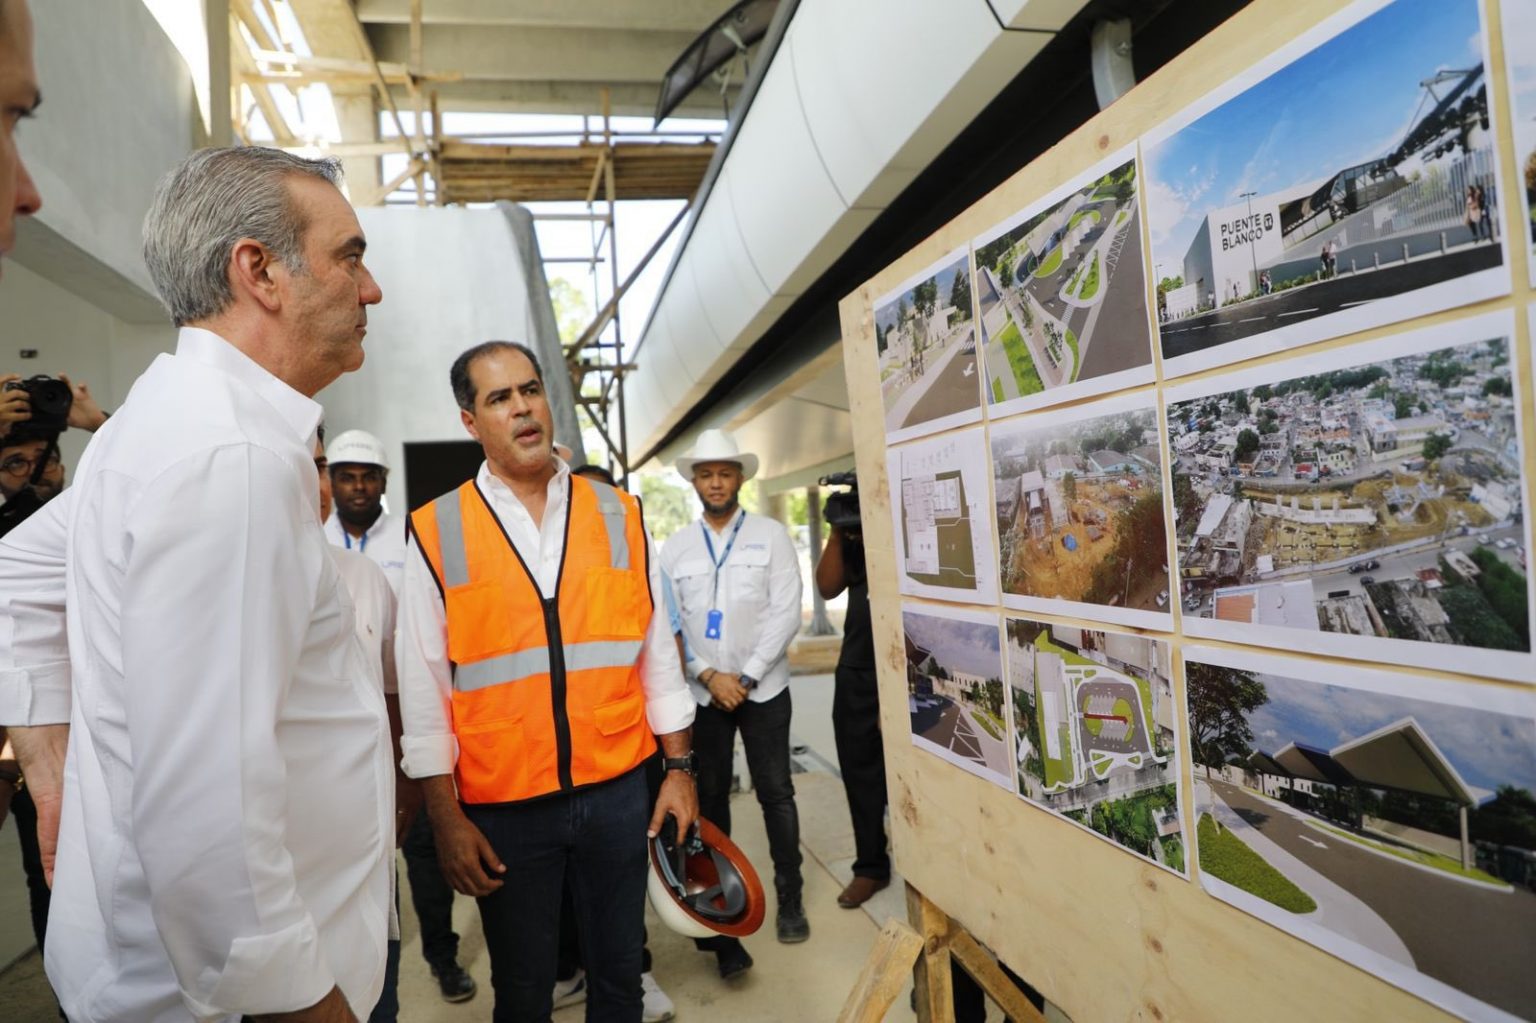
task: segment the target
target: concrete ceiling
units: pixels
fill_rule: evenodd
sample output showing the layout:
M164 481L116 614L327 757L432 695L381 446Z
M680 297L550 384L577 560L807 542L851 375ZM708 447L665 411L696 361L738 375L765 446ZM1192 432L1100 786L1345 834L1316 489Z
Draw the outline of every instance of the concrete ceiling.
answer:
M463 73L463 80L436 85L442 110L600 114L600 87L608 87L614 115L653 114L663 74L695 38L730 6L729 0L422 0L422 66L431 71ZM410 0L357 0L356 11L378 60L406 63L410 60ZM681 116L722 117L724 108L718 88L706 83L677 111ZM397 103L409 105L404 87L396 87Z

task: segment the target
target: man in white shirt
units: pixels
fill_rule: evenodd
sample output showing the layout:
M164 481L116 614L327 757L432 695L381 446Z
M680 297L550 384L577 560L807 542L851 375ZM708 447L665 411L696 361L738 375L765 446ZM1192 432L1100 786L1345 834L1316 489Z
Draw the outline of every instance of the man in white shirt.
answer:
M336 436L328 446L326 453L335 512L325 522L327 537L333 545L360 551L383 569L392 589L398 594L403 571L405 552L405 526L402 520L385 512L382 504L390 469L382 443L370 432L353 429Z
M788 647L800 628L802 584L796 552L784 526L767 517L749 514L738 505L739 490L758 468L757 455L740 451L733 437L722 430L704 430L690 455L677 459L676 468L693 485L703 504L703 517L671 536L662 548L662 568L671 580L680 612L689 659L686 670L699 706L695 721L701 813L728 834L730 830L730 792L735 734L741 732L754 790L764 814L774 868L778 900L777 935L780 942L795 943L810 937L802 903L798 817L790 771L790 718ZM699 945L715 951L722 977L750 968L751 959L736 939L721 937Z
M146 262L181 334L176 355L159 357L87 451L66 507L65 600L69 625L66 662L19 664L0 675L0 707L23 707L26 725L45 725L66 677L71 728L46 969L69 1017L74 1021L226 1019L352 1021L374 1005L382 986L390 915L389 851L394 828L388 726L383 698L355 630L356 612L322 536L311 451L320 409L309 396L361 361L367 307L382 297L361 259L365 243L331 162L308 161L265 148L198 151L166 178L145 221Z
M477 897L491 964L496 1021L547 1021L552 1007L563 882L569 882L587 959L588 1020L639 1022L643 1010L642 965L648 834L654 836L669 813L685 831L697 816L691 744L693 708L661 604L660 577L637 502L622 491L575 476L552 452L553 425L539 364L529 348L509 342L487 342L460 354L449 374L465 429L481 443L487 457L475 479L412 513L397 640L406 772L421 780L444 871L457 891ZM660 741L666 774L651 810L643 767Z
M389 473L386 451L376 436L356 428L335 436L326 449L327 483L332 495L334 512L325 516L326 537L334 547L359 553L383 569L392 590L399 594L405 559L405 521L384 512L382 501ZM456 1003L473 998L477 984L458 963L459 937L452 925L453 893L438 863L430 821L426 814L414 814L412 826L402 845L410 881L411 902L419 922L422 953L445 1001Z

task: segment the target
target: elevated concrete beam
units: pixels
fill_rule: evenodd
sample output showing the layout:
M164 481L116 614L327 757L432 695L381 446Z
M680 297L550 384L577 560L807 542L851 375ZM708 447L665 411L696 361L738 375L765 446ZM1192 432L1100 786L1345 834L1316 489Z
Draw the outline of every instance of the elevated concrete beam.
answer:
M482 25L598 28L603 29L702 32L727 6L719 0L513 0L436 0L422 5L424 25ZM357 0L357 14L364 23L407 25L410 19L410 0Z
M436 85L441 108L444 112L488 112L574 114L600 115L600 82L543 81L536 82L467 81ZM611 86L612 113L617 116L651 116L655 111L660 85L660 74L652 84L617 84ZM674 112L673 117L724 118L724 109L719 92L712 86L705 84ZM403 87L391 90L403 110L410 97ZM740 89L733 87L728 94L733 104ZM367 137L360 133L347 138Z
M656 82L697 35L692 32L647 32L600 29L437 26L423 31L423 67L441 71L461 71L469 79L524 81ZM373 25L367 29L375 53L380 60L408 63L410 56L409 28L403 26Z

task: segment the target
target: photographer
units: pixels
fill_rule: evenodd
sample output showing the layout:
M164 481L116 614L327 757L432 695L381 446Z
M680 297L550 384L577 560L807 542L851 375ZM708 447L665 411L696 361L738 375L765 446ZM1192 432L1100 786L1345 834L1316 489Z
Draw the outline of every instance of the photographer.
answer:
M872 629L856 479L850 471L821 479L822 485L851 487L849 491L832 494L826 501L824 515L832 530L815 571L817 589L825 600L849 591L841 652L835 672L833 715L834 735L855 837L854 877L837 899L842 908L857 908L889 884L891 870L884 825L887 798Z
M79 428L93 433L107 418L84 384L75 385L62 373L57 379L39 375L24 381L17 373L0 377L0 506L0 535L4 535L63 489L65 480L58 448L58 438L66 428Z

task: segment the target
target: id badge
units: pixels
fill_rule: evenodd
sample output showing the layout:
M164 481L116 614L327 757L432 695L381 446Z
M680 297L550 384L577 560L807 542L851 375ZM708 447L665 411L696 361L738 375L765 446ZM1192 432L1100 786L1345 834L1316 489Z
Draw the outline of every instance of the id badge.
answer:
M707 612L705 635L707 639L714 640L720 639L723 615L721 611L713 609Z

